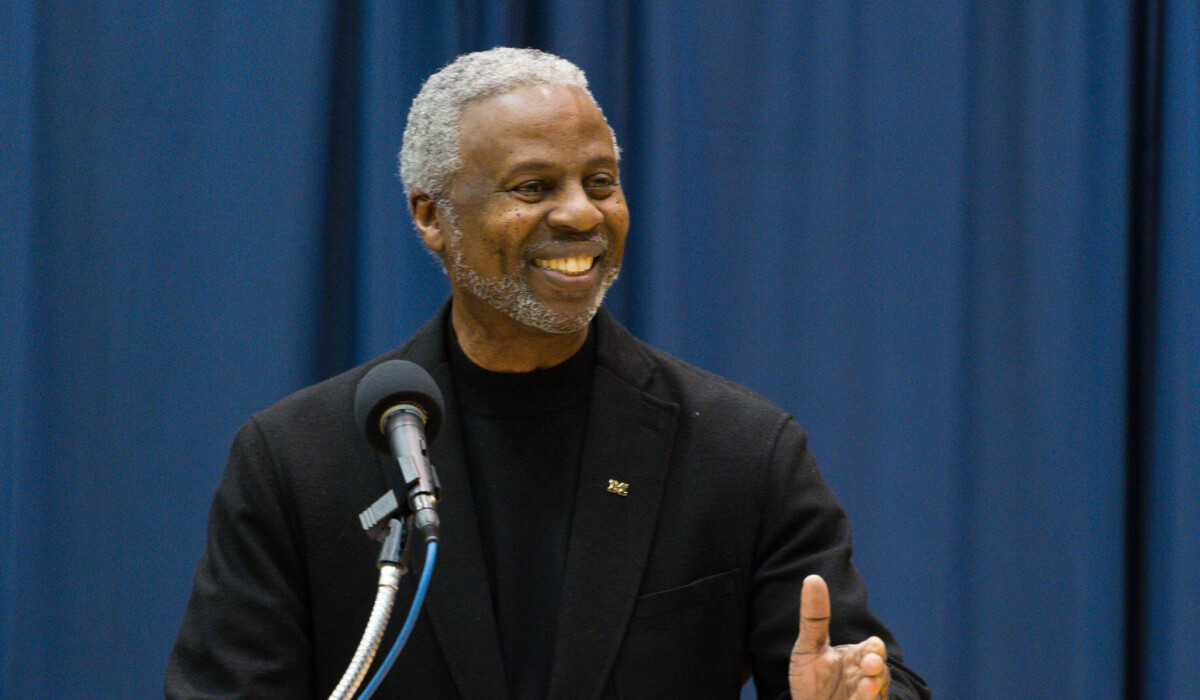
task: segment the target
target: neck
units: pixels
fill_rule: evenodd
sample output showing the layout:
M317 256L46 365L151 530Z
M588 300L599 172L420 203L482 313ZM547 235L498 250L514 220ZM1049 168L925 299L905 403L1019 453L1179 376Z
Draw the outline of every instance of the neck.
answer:
M569 359L583 346L589 331L587 326L576 332L559 334L546 332L519 324L504 324L486 323L474 317L465 309L463 304L453 304L451 310L451 321L460 346L467 357L478 366L494 372L527 372L556 366Z

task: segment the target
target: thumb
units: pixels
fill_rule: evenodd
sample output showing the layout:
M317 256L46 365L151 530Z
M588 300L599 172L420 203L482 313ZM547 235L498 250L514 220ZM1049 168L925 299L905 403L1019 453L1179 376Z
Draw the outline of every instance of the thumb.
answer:
M828 644L828 634L830 615L830 603L827 585L820 576L814 574L806 577L802 586L800 605L800 630L796 645L796 652L818 652Z

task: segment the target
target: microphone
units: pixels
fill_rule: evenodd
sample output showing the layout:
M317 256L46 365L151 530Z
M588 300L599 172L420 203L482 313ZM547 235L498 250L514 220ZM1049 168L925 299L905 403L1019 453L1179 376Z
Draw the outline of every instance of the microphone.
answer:
M439 388L430 375L421 367L409 361L393 360L376 365L359 381L355 397L355 417L368 442L378 451L397 460L407 491L404 512L413 514L413 523L427 542L438 538L438 518L434 507L440 495L440 486L428 457L428 441L432 441L440 428L444 411L444 401Z

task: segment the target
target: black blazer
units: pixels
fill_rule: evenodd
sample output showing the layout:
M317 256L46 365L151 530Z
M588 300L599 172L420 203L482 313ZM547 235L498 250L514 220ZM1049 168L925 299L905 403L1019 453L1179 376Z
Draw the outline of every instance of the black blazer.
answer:
M902 666L892 637L867 608L863 583L851 564L850 533L842 511L819 474L802 431L789 416L757 394L671 357L635 339L602 308L596 319L596 368L559 614L550 697L733 698L752 672L762 698L787 694L787 660L797 633L799 584L809 572L824 575L833 596L833 643L856 642L876 633L889 645L893 698L927 696L923 682ZM364 536L356 516L388 488L386 463L365 442L353 422L353 397L358 380L374 363L406 358L428 368L447 400L446 420L430 452L443 487L441 544L426 606L406 647L376 697L447 698L505 698L504 672L480 539L467 473L445 342L448 304L402 348L300 392L253 416L239 431L211 510L207 547L196 572L192 597L166 669L168 697L326 698L340 678L355 651L376 591L378 545ZM377 666L404 620L422 561L419 553L412 574L404 578ZM608 491L609 479L628 484L625 497Z

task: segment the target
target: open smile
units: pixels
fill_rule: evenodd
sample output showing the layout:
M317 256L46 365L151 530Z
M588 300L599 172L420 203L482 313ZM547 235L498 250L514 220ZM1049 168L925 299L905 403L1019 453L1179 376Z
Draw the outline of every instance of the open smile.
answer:
M564 258L536 258L531 263L538 268L554 271L569 276L582 276L591 270L595 263L596 257L591 255L578 255Z

